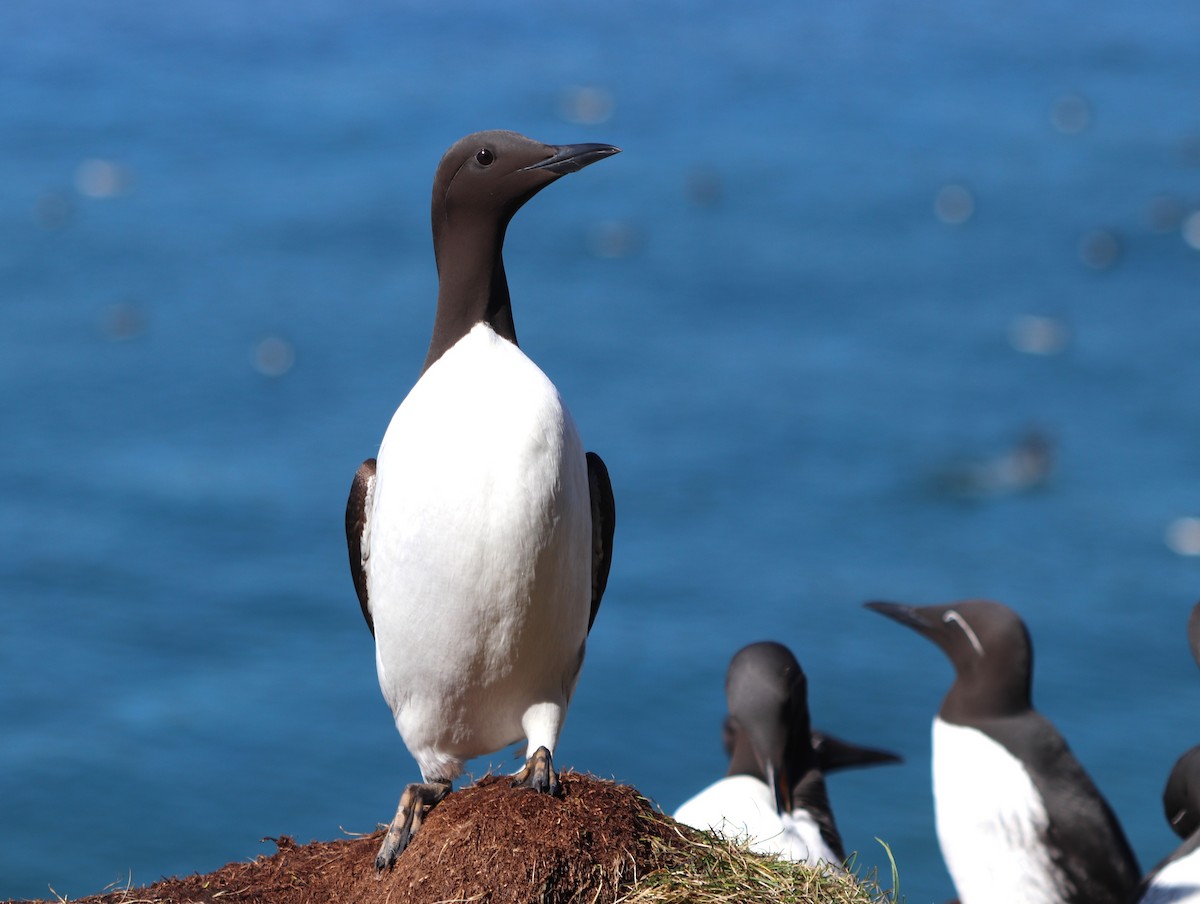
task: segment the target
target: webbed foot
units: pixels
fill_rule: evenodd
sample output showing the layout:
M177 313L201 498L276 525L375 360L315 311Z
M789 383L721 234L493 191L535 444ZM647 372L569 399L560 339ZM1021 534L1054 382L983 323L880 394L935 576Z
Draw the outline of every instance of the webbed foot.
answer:
M378 872L391 867L421 826L428 811L450 793L451 781L439 781L424 783L410 783L402 794L396 814L388 829L377 855L375 864Z
M513 778L513 785L527 787L539 792L559 796L561 787L554 769L550 751L545 746L541 746L527 760L525 765Z

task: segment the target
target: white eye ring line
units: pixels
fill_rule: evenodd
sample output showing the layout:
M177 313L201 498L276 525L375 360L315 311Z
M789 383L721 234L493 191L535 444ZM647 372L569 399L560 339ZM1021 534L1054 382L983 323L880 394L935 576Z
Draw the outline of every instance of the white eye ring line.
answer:
M985 655L983 647L975 633L966 620L960 613L953 609L949 609L942 618L943 623L955 622L963 630L977 654L981 657Z

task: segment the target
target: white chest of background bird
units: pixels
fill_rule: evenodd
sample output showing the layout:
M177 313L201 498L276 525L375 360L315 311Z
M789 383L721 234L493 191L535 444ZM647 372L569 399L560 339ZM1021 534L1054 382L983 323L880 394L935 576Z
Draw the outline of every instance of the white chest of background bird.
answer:
M756 777L747 775L732 775L721 779L680 806L673 817L680 822L701 829L711 829L728 838L744 842L749 849L758 853L778 855L788 860L816 865L823 862L836 867L841 865L843 857L835 853L825 841L815 820L802 807L786 813L778 813L775 795L767 784Z
M932 763L937 835L947 867L961 900L970 904L1014 904L1055 904L1062 901L1061 889L1069 882L1046 851L1050 822L1042 799L1020 762L996 742L974 728L947 723L940 718L933 721Z
M1138 900L1136 904L1197 904L1200 900L1200 850L1196 850L1187 855L1167 864L1157 873L1151 886Z

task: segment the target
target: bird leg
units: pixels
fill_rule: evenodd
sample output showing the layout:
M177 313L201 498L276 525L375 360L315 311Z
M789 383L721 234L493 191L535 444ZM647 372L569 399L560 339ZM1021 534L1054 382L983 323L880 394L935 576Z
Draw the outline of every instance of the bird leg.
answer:
M380 871L390 868L420 828L428 811L450 793L452 783L448 780L436 780L426 783L409 783L402 794L396 814L387 831L376 858L376 870Z
M541 746L527 760L525 765L513 778L512 786L523 786L553 796L558 796L561 790L559 781L553 766L551 753L545 746Z

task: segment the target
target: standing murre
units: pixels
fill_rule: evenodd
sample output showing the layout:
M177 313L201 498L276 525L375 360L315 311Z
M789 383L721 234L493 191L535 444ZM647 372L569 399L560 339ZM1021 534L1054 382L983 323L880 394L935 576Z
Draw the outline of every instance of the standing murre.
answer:
M833 816L824 782L824 772L900 760L894 754L853 745L826 734L812 731L807 701L807 680L798 662L788 648L775 642L758 642L736 652L727 671L726 690L729 714L724 723L724 742L731 761L727 775L682 804L674 814L678 822L745 841L751 850L761 853L773 853L790 860L839 866L845 861L844 849Z
M933 785L937 833L943 856L962 904L1120 904L1129 900L1140 875L1136 859L1115 815L1054 726L1031 706L1032 646L1025 624L1011 609L999 603L975 600L948 605L915 607L874 601L865 606L913 629L938 645L951 661L957 674L933 724Z
M431 344L419 379L393 416L376 457L362 463L353 481L345 513L350 570L364 617L375 639L378 678L400 734L421 770L423 782L408 784L375 861L378 869L388 868L417 832L428 809L445 797L466 760L527 739L527 761L513 782L555 795L559 787L551 757L584 659L586 639L602 598L610 566L616 509L606 468L598 456L584 451L576 426L553 384L518 347L502 253L507 224L525 202L558 178L620 151L603 144L549 146L509 131L486 131L460 139L442 157L433 184L431 217L439 290Z

